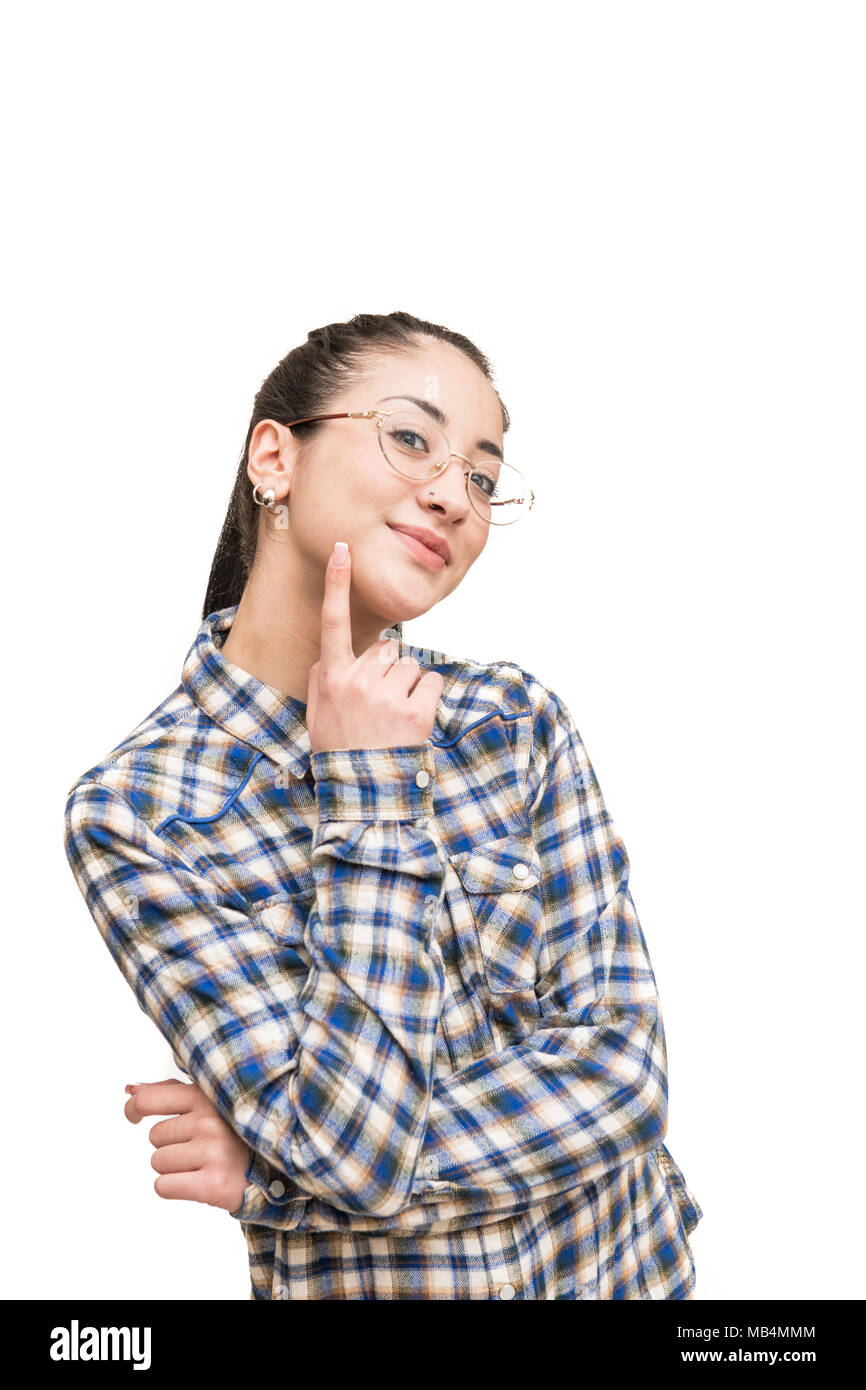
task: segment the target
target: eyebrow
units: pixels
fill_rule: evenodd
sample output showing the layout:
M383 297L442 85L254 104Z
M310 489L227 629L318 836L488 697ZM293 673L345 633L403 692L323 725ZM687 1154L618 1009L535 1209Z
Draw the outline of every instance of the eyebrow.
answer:
M427 400L408 395L382 397L376 404L396 399L407 400L425 412L446 429L449 424L448 418L438 406ZM485 439L481 439L476 442L476 448L491 455L504 463L502 450L493 442Z

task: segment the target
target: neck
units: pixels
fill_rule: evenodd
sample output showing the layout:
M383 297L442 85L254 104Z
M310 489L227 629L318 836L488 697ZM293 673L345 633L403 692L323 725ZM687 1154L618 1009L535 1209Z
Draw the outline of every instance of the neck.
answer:
M267 566L254 567L246 585L230 630L220 650L227 660L264 683L306 704L310 668L320 657L321 610L324 586L324 572L308 565L288 575L281 572L278 579L267 574ZM355 603L350 601L353 650L357 658L377 640L387 622L368 612L355 612Z

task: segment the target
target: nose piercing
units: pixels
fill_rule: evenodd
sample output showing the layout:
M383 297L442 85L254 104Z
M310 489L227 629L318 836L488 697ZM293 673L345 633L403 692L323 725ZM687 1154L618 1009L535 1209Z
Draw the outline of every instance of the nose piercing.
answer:
M428 495L432 497L434 494L434 489L432 488L428 490Z

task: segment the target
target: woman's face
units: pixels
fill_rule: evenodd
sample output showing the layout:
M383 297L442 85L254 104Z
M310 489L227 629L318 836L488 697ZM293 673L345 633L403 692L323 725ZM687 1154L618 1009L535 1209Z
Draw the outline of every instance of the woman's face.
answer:
M376 420L338 420L323 422L316 437L304 441L272 422L261 422L254 432L250 452L250 478L276 490L276 506L286 505L280 535L292 554L287 576L294 586L315 574L319 588L335 541L348 541L351 555L353 620L379 628L423 614L455 589L488 542L489 526L471 507L464 478L464 463L454 458L439 476L422 480L401 476L387 463L378 441ZM440 424L452 449L477 463L495 468L494 448L503 453L502 407L489 380L461 351L438 341L418 350L374 356L364 380L341 393L325 410L408 409L433 422L423 407L406 400L407 396L437 408L445 418ZM401 538L400 527L424 528L448 545L448 560L440 567ZM262 518L273 525L279 521L279 513Z

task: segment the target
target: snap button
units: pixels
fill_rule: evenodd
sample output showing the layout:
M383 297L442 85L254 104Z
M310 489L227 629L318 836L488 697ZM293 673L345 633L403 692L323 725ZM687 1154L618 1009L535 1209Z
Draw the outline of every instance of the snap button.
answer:
M274 1180L269 1185L269 1192L275 1197L280 1197L286 1192L285 1184L280 1180Z
M528 876L530 871L528 866L523 863L518 863L513 866L512 874L520 879L522 879Z
M511 1283L506 1283L499 1289L499 1295L500 1299L510 1300L515 1297L516 1291L515 1287Z
M423 769L416 774L415 781L417 786L422 788L427 786L430 780L429 773Z
M432 915L435 911L438 905L438 899L432 896L428 896L425 898L424 909L424 914L428 916Z

